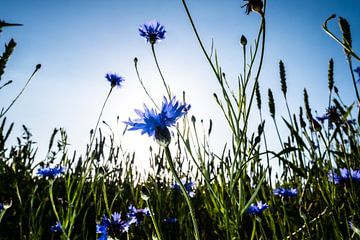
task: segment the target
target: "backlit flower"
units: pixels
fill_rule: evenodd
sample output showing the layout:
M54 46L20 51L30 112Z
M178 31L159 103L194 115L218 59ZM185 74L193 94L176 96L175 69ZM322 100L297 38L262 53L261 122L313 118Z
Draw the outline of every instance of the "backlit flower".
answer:
M53 167L55 168L48 167L44 167L46 168L42 168L38 169L37 174L38 175L45 177L54 177L58 175L63 174L65 170L64 169L63 167Z
M100 236L97 240L106 240L108 235L114 237L118 237L123 233L128 232L130 225L129 221L127 221L121 220L121 214L117 212L114 212L111 217L112 218L108 218L104 215L102 219L101 223L96 225L96 233L100 234Z
M154 20L153 20L145 23L138 28L140 36L145 38L146 40L152 44L154 44L164 39L165 39L165 34L166 32L164 26L159 23L158 21Z
M172 224L177 222L178 221L176 217L171 217L169 218L163 219L163 222L168 223L172 223Z
M333 171L335 170L330 170L328 174L330 181L334 182L336 184L345 183L350 181L350 178L352 182L359 182L360 180L360 170L352 170L350 167L350 171L346 168L342 168L338 171L340 171L340 175L335 172Z
M186 179L184 178L182 179L181 180L181 181L185 188L189 196L189 197L193 198L195 195L195 191L194 193L193 189L195 185L195 183L191 181L190 182L186 182ZM176 181L171 187L171 188L176 190L180 190L180 186Z
M246 14L248 14L252 11L253 11L257 12L261 14L263 13L262 8L263 10L263 4L262 0L243 0L247 2L246 4L241 7L246 7Z
M139 209L135 209L137 208L133 205L130 205L128 208L128 212L127 216L129 220L129 224L134 224L139 225L144 218L144 216L150 216L150 212L149 208Z
M111 83L111 87L115 87L116 86L121 87L122 82L126 80L124 78L120 76L115 73L107 73L105 76L106 79Z
M61 222L56 222L56 224L50 227L51 232L62 232L62 227L60 223Z
M141 130L141 135L146 133L150 136L154 136L157 141L161 144L169 145L171 137L168 128L175 125L176 121L181 117L186 114L190 107L190 105L185 104L181 104L173 98L169 102L164 96L164 99L160 113L153 109L149 109L145 104L144 107L144 112L138 110L134 110L140 118L137 119L125 121L126 124L131 127L127 130Z
M268 208L268 204L266 203L262 203L262 201L260 201L255 204L254 203L250 205L248 209L247 208L247 213L253 215L259 214L263 212L264 210Z
M299 191L295 188L289 189L282 188L278 188L274 190L273 189L273 194L277 196L286 197L293 197L297 196L298 192Z
M354 69L354 73L355 71L358 75L359 79L357 81L359 84L360 80L360 67L358 67Z

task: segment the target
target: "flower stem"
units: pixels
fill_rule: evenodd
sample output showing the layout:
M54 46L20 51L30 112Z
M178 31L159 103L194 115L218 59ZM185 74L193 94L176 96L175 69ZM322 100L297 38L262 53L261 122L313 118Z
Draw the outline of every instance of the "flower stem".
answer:
M30 77L27 81L26 83L19 93L13 100L10 105L5 109L7 110L1 111L4 109L1 109L0 116L0 118L6 114L11 108L13 105L23 93L25 89L35 74L41 67L42 66L38 64L35 69L31 76Z
M103 113L103 111L107 102L114 87L111 87L109 92L104 102L99 115L94 131L91 137L90 144L88 150L88 154L90 154L91 149L93 142L95 138L99 123Z
M140 76L137 64L137 60L134 61L135 65L135 68L138 79L141 85L145 92L152 102L157 109L159 109L159 108L148 91L147 90L147 89L144 84Z
M191 202L185 187L181 181L177 174L173 163L172 160L171 154L168 146L166 146L165 149L165 154L170 167L170 169L174 176L176 181L179 185L182 192L185 198L187 204L189 208L192 221L194 228L194 232L195 238L196 240L200 240L198 228L194 210L192 206Z
M171 99L171 95L169 87L166 83L166 82L163 76L162 72L158 63L158 61L155 53L154 44L151 44L152 51L155 62L160 75L163 82L165 88L167 92L168 98Z
M55 215L58 222L61 222L57 211L56 208L53 197L53 185L55 180L54 179L50 179L49 182L50 186L49 187L49 194L52 207L53 210ZM68 240L69 238L64 230L62 230L62 232L65 238L66 239Z
M162 238L159 230L158 225L154 216L152 212L150 212L150 216L152 220L156 233L158 240L162 240ZM146 200L147 207L150 209L150 206L148 200Z

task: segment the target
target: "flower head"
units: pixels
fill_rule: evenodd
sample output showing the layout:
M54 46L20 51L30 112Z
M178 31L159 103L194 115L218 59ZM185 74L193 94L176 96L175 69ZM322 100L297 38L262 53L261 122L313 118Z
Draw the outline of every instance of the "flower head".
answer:
M3 203L0 202L0 213L4 208L4 207Z
M152 44L154 44L164 39L165 39L165 34L166 32L164 26L159 23L158 21L154 20L150 21L149 21L139 26L139 32L140 36L145 38L146 40Z
M186 179L184 178L182 179L181 180L181 181L185 188L189 196L189 197L193 198L195 195L195 191L194 193L193 189L195 185L195 183L191 181L190 182L186 182ZM176 190L180 190L180 186L179 184L175 182L171 187L172 189Z
M326 110L326 114L325 115L316 117L316 119L320 121L322 124L326 120L328 121L330 128L333 128L333 124L338 125L336 126L341 126L344 128L345 128L349 125L353 125L356 121L355 119L346 120L343 119L343 115L336 106L331 106Z
M115 237L119 237L122 233L128 232L130 225L131 224L127 221L121 220L121 214L117 212L114 212L111 216L111 218L108 218L104 215L102 219L101 223L96 225L96 233L101 234L98 240L106 240L108 235Z
M356 67L358 68L353 69L354 72L358 74L358 78L357 83L359 83L360 81L360 67Z
M111 83L111 87L115 87L116 86L121 87L122 82L126 80L124 78L120 76L115 73L107 73L105 76L106 79Z
M247 2L246 4L241 7L246 7L246 14L250 14L250 12L254 11L259 13L262 14L263 14L263 4L262 0L243 0Z
M277 196L286 197L293 197L297 196L298 192L299 191L295 188L289 189L282 188L278 188L274 190L273 189L273 194Z
M55 168L47 167L38 169L37 174L38 175L45 177L50 177L52 178L56 176L64 173L65 169L63 167L59 166L60 167L53 167Z
M360 170L352 170L350 167L350 171L346 168L341 168L340 171L340 175L339 175L335 172L332 171L334 170L330 170L328 174L330 181L334 182L336 184L345 183L350 181L351 178L352 182L359 182L360 180Z
M50 227L51 232L62 232L62 227L60 223L61 222L56 222L56 224Z
M137 208L133 205L130 205L128 208L128 212L127 216L129 219L129 224L134 224L139 225L144 218L144 216L150 216L150 212L149 208L139 209L135 209Z
M156 140L161 143L169 144L171 139L170 134L168 127L174 126L177 120L181 117L186 114L190 107L190 105L185 104L181 104L173 98L169 102L164 96L164 101L162 105L161 112L157 114L157 111L153 109L149 109L145 104L144 107L144 112L138 110L134 110L140 118L132 120L130 119L124 123L131 127L127 130L141 130L141 135L146 133L150 136L154 136Z
M247 213L253 215L259 214L263 212L264 210L268 208L268 204L266 203L262 203L262 201L260 201L256 203L256 206L254 203L250 205L248 209L247 208Z
M176 223L178 221L176 217L171 217L169 218L163 219L163 222L168 223Z

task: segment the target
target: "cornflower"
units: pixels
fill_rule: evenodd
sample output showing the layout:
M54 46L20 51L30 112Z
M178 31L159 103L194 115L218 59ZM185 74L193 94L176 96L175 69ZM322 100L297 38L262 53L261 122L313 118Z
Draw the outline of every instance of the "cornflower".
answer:
M104 215L102 219L101 223L96 225L96 233L101 234L99 239L97 240L106 240L108 235L112 236L113 237L117 237L121 235L123 233L128 232L130 225L131 224L127 221L121 220L121 214L117 212L114 212L111 217L112 218L108 218Z
M195 185L195 183L191 181L190 182L186 182L186 179L184 178L182 179L181 180L181 181L185 188L189 196L189 197L193 198L195 195L195 191L194 193L193 189ZM179 184L175 182L171 187L172 189L176 190L180 190L180 186Z
M131 204L128 208L128 212L127 216L129 219L129 223L130 225L135 223L137 227L137 225L139 225L144 218L144 216L150 216L150 212L149 208L140 209L136 209L136 207L135 206Z
M144 112L138 110L134 110L140 118L123 122L129 126L130 126L129 131L136 130L141 130L141 134L147 133L149 137L153 136L158 143L166 146L170 143L171 139L170 133L168 128L174 126L177 120L188 112L190 105L184 104L180 104L174 96L169 102L165 96L160 113L153 109L149 109L144 103Z
M50 231L52 232L56 232L54 233L58 232L62 232L62 224L61 226L60 222L56 222L56 224L50 227Z
M263 4L262 0L244 0L244 1L248 2L241 7L246 7L246 13L247 15L251 13L249 12L255 11L253 12L258 12L259 14L263 14Z
M65 169L62 167L61 166L52 168L51 167L39 168L37 171L37 175L43 176L44 177L48 177L52 178L56 176L64 173Z
M297 196L298 192L299 191L295 188L289 189L282 188L278 188L274 190L273 189L273 194L277 196L286 197L293 197Z
M262 213L264 210L268 208L268 204L266 203L262 203L262 201L260 201L256 203L256 206L254 203L250 205L248 209L247 208L247 213L252 215L256 215Z
M148 42L153 45L154 44L164 39L165 39L165 35L166 31L164 26L159 23L158 21L154 20L150 21L149 21L139 26L139 28L138 28L140 36L145 38L147 42Z
M177 222L178 221L176 217L171 217L163 219L163 222L167 223L171 223L172 224Z
M124 78L120 76L115 73L107 73L105 76L106 79L111 83L111 87L115 87L116 86L121 87L122 82L126 80Z
M357 81L359 84L360 80L360 67L358 67L353 70L353 71L357 73L359 78Z
M354 170L350 168L349 170L346 168L341 168L340 171L340 175L339 175L335 172L332 171L334 170L330 170L328 174L330 182L331 181L335 183L333 184L337 184L349 182L351 178L352 183L353 182L359 182L360 180L360 170Z

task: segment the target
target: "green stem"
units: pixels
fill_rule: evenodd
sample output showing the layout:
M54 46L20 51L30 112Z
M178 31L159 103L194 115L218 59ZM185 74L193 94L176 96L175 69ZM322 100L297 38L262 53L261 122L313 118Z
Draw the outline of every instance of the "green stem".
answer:
M137 64L137 60L134 61L135 65L135 68L137 76L138 79L140 83L146 94L150 99L156 108L159 109L159 108L148 91L147 90L147 89L144 84L141 78L139 73Z
M255 236L256 230L256 220L254 217L253 222L253 227L251 236L251 240L253 240Z
M159 229L158 225L154 216L154 215L151 210L149 211L151 211L150 214L152 220L157 236L158 240L162 240L162 239ZM150 207L148 200L146 200L147 207L150 209Z
M11 103L6 109L5 111L1 111L0 114L0 118L6 114L10 109L13 105L23 93L25 89L37 71L40 69L41 65L37 65L34 71L22 89L19 93L14 99Z
M166 83L165 78L164 78L161 70L155 53L154 44L151 44L152 51L155 62L160 75L165 88L168 96L169 100L171 100L171 95L169 87Z
M196 240L200 240L199 233L199 232L196 219L194 210L191 203L190 199L184 185L183 184L177 174L173 163L172 160L171 154L168 146L166 146L165 149L165 154L170 167L170 169L174 176L176 181L179 185L182 192L185 198L187 204L189 208L192 221L194 228L194 232L195 238Z
M90 153L93 142L95 138L99 123L103 113L103 111L107 102L114 87L111 87L111 88L104 102L99 115L94 131L92 136L91 137L90 146L89 144L88 153L89 155Z
M54 179L50 179L49 181L50 185L49 190L49 194L52 207L57 220L58 221L60 221L55 205L53 198L53 187Z
M49 194L52 207L53 210L55 215L58 222L61 222L57 211L55 205L53 197L53 185L55 180L54 179L50 179L49 182L50 185L49 190ZM64 237L66 238L64 239L69 239L69 238L64 230L62 232Z

